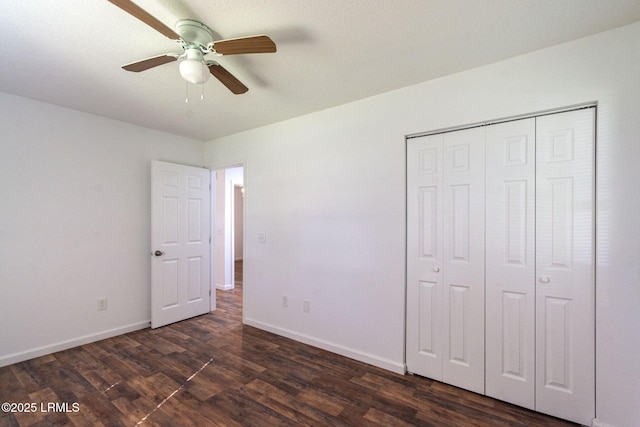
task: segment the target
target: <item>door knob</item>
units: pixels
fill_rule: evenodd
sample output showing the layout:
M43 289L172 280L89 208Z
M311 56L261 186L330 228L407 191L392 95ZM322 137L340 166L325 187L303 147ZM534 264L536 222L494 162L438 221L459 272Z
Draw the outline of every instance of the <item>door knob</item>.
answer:
M543 276L539 278L540 282L544 283L548 283L550 282L550 278L546 276Z
M161 250L156 250L154 253L155 256L160 256L164 255L164 252L160 251Z
M439 272L440 270L440 268L438 267L434 267L433 270L435 272Z

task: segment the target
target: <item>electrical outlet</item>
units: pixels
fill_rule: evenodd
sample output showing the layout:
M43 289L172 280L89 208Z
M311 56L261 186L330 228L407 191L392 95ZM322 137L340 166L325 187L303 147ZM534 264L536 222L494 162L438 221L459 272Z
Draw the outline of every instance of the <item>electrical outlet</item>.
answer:
M303 311L306 313L310 313L310 301L308 300L304 300L303 305Z
M266 233L264 232L259 232L258 235L258 242L261 243L266 243Z
M285 295L283 295L282 298L282 306L283 308L287 308L288 306L288 297Z
M98 311L107 310L108 306L108 298L104 297L106 298L99 298L97 301L97 307Z

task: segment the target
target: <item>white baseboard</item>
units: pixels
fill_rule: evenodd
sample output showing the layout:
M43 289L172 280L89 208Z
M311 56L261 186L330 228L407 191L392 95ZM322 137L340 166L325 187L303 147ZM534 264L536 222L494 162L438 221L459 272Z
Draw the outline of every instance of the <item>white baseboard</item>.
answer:
M597 420L597 418L592 420L592 427L615 427L614 425L605 423Z
M146 321L140 322L80 337L20 352L3 356L0 356L0 367L9 365L38 357L65 350L82 345L98 341L138 330L146 328L150 326L150 321Z
M232 284L216 284L216 289L225 290L227 290L234 289L234 285Z
M397 362L364 352L333 343L293 331L267 324L251 319L245 318L244 323L251 326L282 336L325 350L356 360L390 371L401 374L405 374L405 367L403 362Z

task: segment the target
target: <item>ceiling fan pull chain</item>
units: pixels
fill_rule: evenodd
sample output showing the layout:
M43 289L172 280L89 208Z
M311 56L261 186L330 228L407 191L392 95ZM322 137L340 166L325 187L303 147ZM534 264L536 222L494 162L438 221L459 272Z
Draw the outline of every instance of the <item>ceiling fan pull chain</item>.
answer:
M201 96L200 98L202 102L204 99L204 84L199 85L201 86Z
M189 99L188 91L189 83L187 82L185 82L186 88L186 92L185 103L187 103L188 105Z

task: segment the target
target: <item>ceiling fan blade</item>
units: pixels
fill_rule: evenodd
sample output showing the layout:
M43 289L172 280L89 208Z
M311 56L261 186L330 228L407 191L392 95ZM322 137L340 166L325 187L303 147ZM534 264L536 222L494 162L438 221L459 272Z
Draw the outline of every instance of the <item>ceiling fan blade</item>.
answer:
M180 36L170 28L164 24L147 12L131 1L129 0L108 0L113 4L156 30L167 37L173 40L180 40Z
M257 35L240 38L230 39L214 42L212 43L212 47L215 52L224 55L259 53L269 53L276 52L276 46L272 39L265 35Z
M171 62L176 61L177 57L176 55L164 54L128 64L122 66L123 69L134 72L139 72L147 70L151 68Z
M215 77L233 93L236 94L242 94L248 91L247 87L223 67L216 63L212 63L207 65L212 75Z

